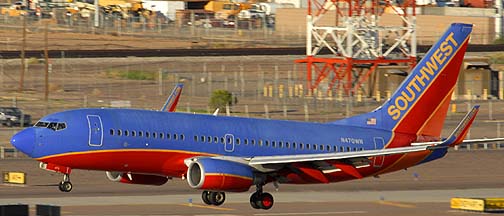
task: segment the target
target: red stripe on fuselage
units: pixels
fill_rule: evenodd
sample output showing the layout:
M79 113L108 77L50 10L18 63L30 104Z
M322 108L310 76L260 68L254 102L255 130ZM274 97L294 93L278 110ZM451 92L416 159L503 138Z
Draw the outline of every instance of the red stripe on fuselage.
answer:
M108 171L118 171L142 173L149 173L176 177L180 177L186 173L187 167L184 163L185 159L197 156L212 156L212 155L196 152L175 151L157 150L147 150L138 149L134 150L114 150L94 151L71 153L38 158L37 160L47 163L52 163L67 166L73 169L101 170Z

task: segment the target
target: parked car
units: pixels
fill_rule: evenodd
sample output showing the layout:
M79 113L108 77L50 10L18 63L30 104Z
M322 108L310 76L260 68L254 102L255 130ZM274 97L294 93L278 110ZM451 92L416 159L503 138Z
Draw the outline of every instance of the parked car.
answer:
M23 113L19 108L15 107L0 107L0 122L1 124L9 127L16 126L31 126L31 116Z

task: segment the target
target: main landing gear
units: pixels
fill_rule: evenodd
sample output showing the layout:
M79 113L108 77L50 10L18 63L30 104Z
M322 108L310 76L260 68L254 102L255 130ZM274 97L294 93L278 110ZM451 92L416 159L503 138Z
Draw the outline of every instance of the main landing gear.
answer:
M251 206L255 209L262 209L266 210L271 209L274 203L274 200L272 195L263 191L263 185L257 185L256 192L253 193L250 197L250 202ZM202 199L205 204L209 205L213 205L217 206L222 205L225 201L226 196L224 192L207 191L203 191L202 194Z
M63 179L64 180L59 183L59 190L63 192L69 192L71 191L73 187L70 181L70 177L69 174L64 174Z
M224 192L205 191L203 191L202 194L202 199L205 204L209 205L213 205L217 206L222 205L225 201L225 199L226 197Z
M266 210L270 209L273 205L274 204L274 200L272 195L266 192L263 192L263 185L257 185L256 192L253 193L250 197L250 205L255 209L262 209Z

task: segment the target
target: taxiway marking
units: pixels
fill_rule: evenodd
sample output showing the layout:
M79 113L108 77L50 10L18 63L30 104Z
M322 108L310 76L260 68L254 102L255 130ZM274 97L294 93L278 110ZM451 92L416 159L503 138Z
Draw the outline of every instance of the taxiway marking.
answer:
M195 204L178 204L180 205L190 207L205 208L210 209L221 210L226 211L235 210L235 209L219 207L215 206L211 206Z

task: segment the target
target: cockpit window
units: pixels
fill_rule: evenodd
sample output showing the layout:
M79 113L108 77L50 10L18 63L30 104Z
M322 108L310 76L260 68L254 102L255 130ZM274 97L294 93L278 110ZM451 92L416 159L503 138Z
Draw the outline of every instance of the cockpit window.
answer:
M46 128L56 131L62 130L66 128L66 123L62 122L50 122L40 121L35 124L35 127L39 127Z
M35 126L36 127L44 127L44 128L48 126L49 124L49 122L46 122L40 121L36 123Z

